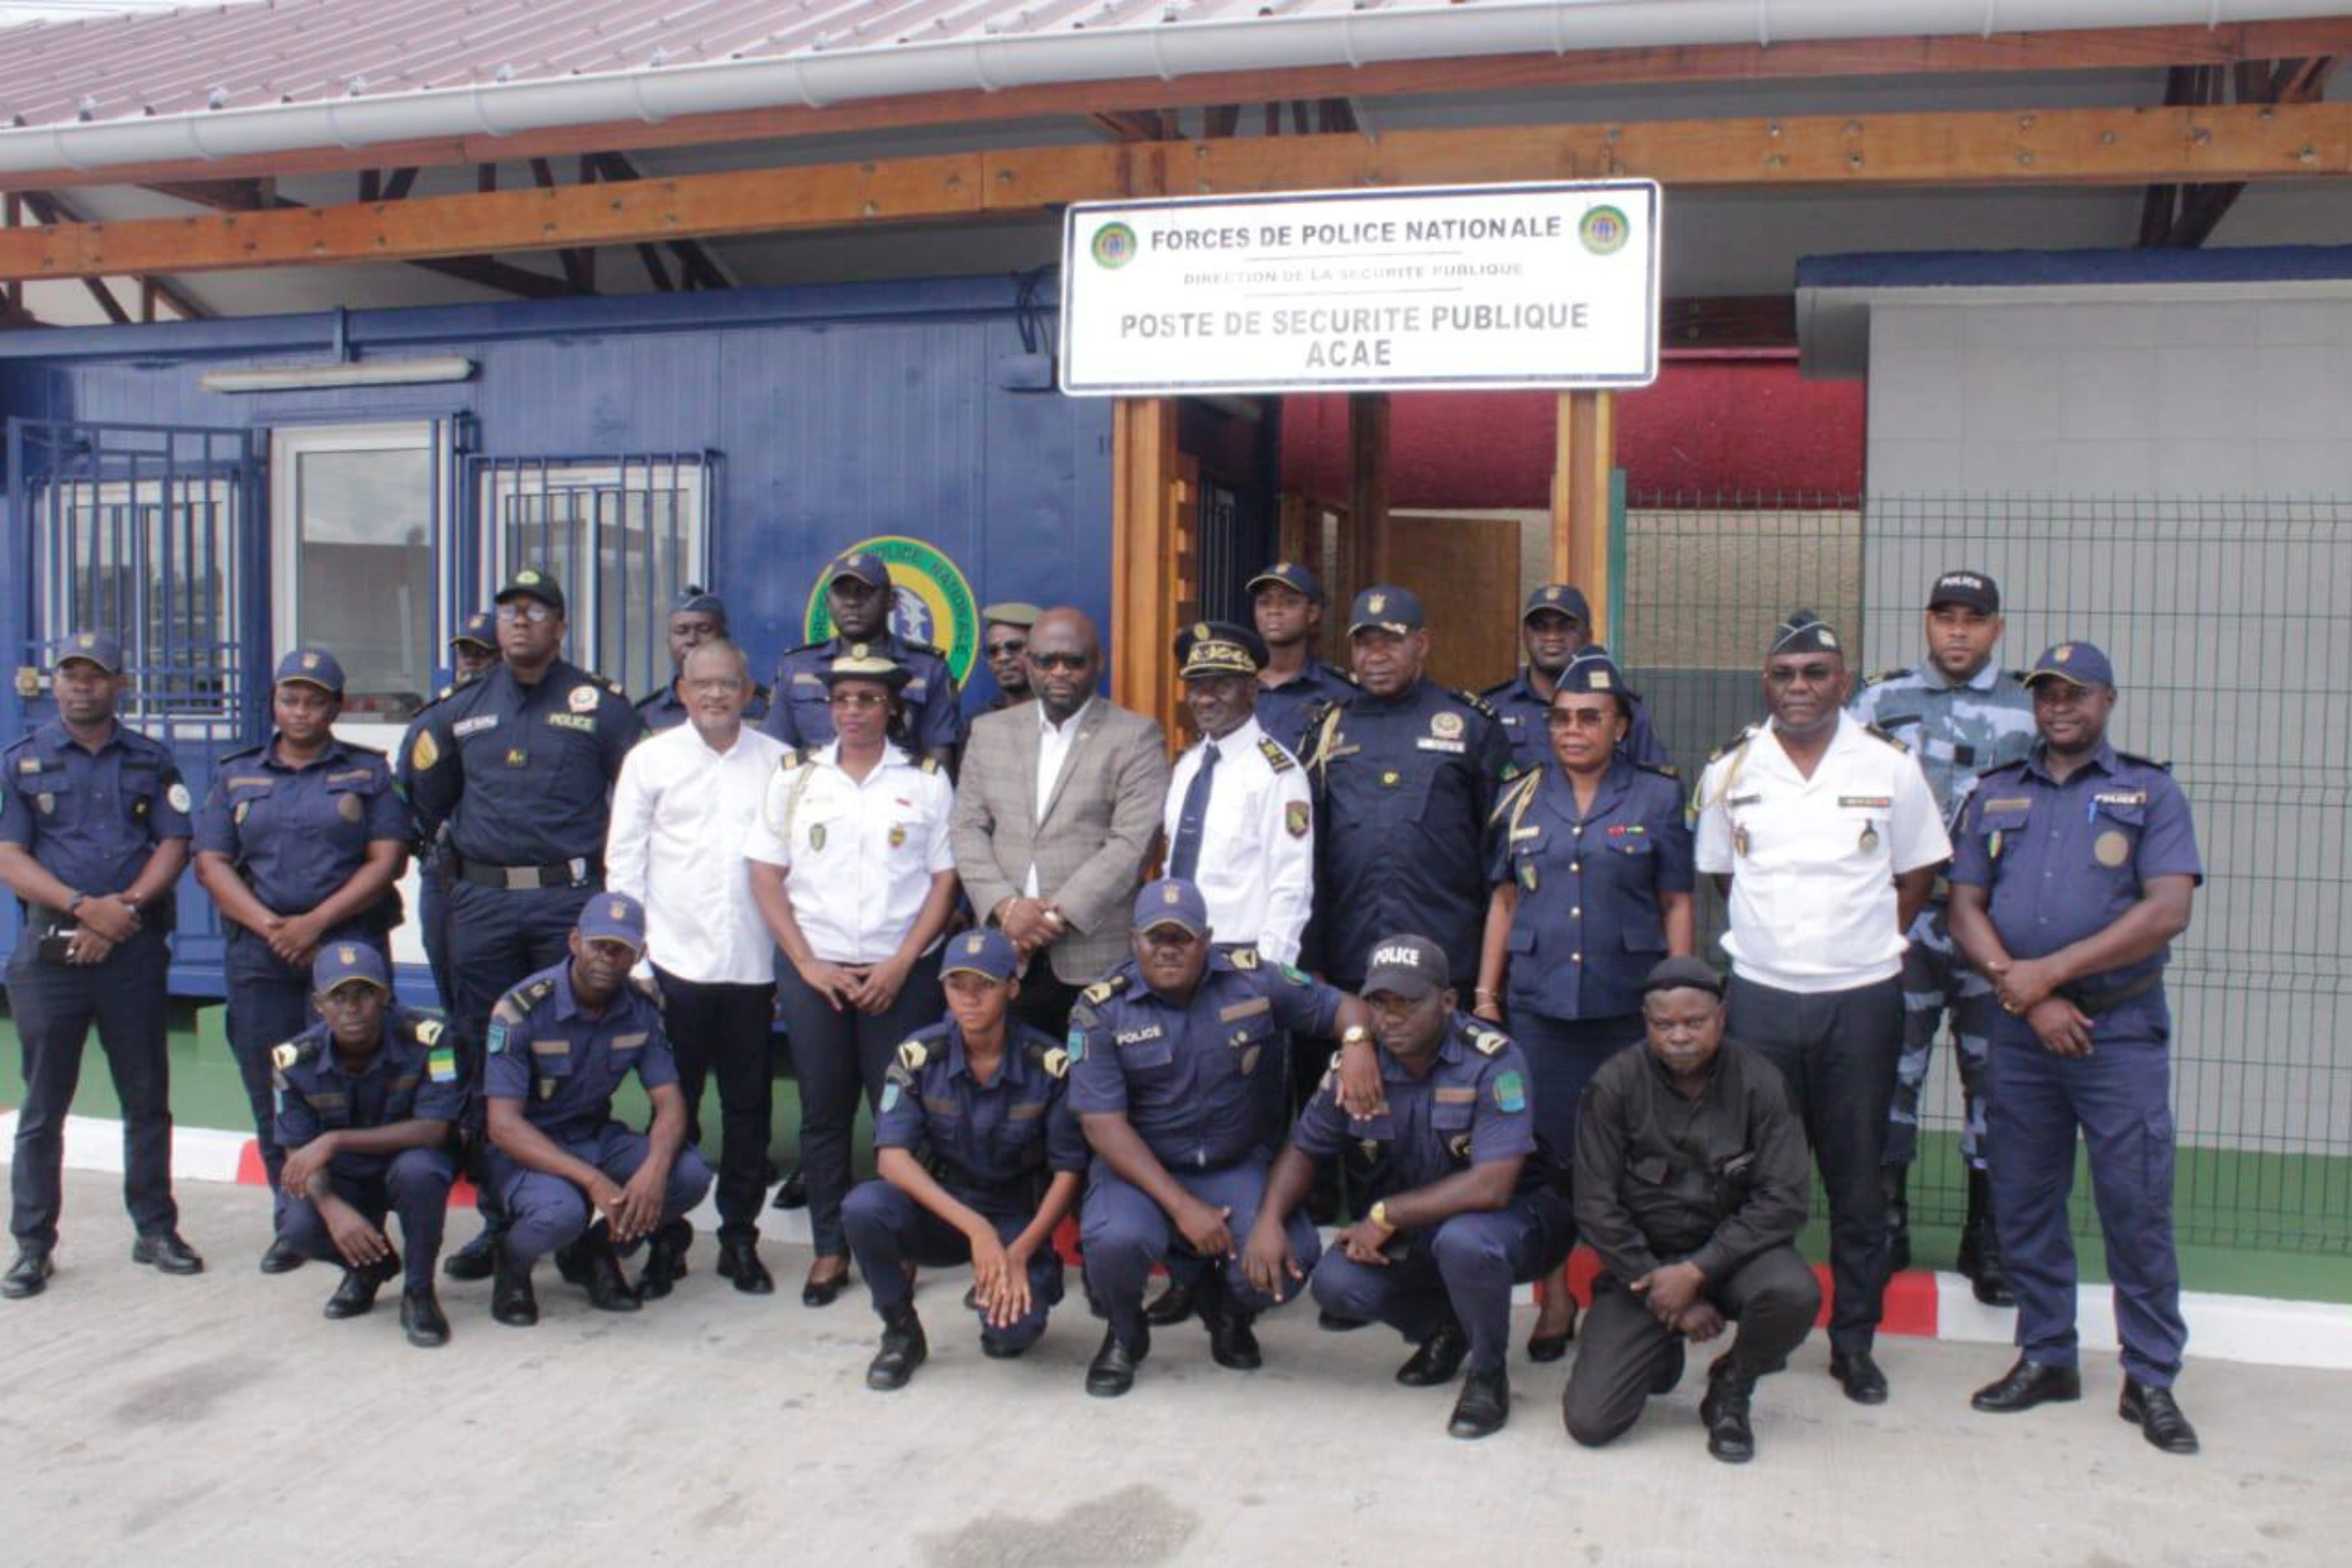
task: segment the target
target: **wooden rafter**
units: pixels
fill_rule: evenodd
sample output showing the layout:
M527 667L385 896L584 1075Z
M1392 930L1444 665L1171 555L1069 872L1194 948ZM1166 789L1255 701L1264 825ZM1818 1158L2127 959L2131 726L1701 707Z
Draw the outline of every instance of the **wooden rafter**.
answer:
M1648 48L1206 74L1168 80L1155 76L873 99L819 108L790 107L532 129L506 135L455 135L349 148L335 146L209 160L192 158L122 166L106 171L107 182L211 181L404 166L484 165L506 160L1021 120L1336 97L1363 100L1404 95L1528 93L1609 85L1915 75L2140 70L2352 54L2352 17L2321 20L1965 35ZM0 175L0 185L37 190L91 183L92 171L62 167Z
M36 229L8 225L16 233L33 233L68 225L83 225L86 220L66 199L49 192L24 192L20 197L23 207L43 228ZM129 273L151 298L169 303L183 318L203 319L214 314L148 268ZM127 324L134 318L100 272L79 274L88 293L112 323ZM147 311L146 319L153 319L152 310Z
M2316 102L2322 95L2337 62L2331 56L2270 62L2240 62L2227 71L2219 67L2176 68L2168 73L2167 105L2210 105L2224 103L2226 94L2242 106ZM2243 180L2184 184L2165 182L2151 184L2143 197L2139 241L2142 247L2194 248L2204 245L2247 186Z
M1839 116L1582 124L1027 149L703 174L612 184L416 198L399 203L72 225L0 234L0 277L66 277L165 270L174 272L443 257L481 251L560 250L694 237L845 229L906 221L1034 218L1088 198L1625 175L1704 188L2012 186L2333 178L2352 175L2352 103L2279 106Z
M690 289L723 289L733 287L736 280L719 264L707 247L692 239L679 239L669 242L668 248L678 263L683 286ZM618 183L637 181L644 175L627 154L606 153L595 157L597 176L606 182ZM666 290L668 285L662 281L663 272L652 265L657 258L648 258L649 270L658 286Z

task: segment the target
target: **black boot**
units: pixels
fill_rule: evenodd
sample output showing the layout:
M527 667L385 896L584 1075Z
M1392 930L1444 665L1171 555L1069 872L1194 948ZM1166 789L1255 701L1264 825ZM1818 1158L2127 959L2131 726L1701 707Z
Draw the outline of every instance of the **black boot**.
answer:
M1145 1310L1146 1321L1154 1327L1170 1327L1188 1320L1196 1309L1201 1276L1196 1275L1191 1280L1181 1282L1172 1274L1165 1289Z
M1712 1457L1727 1463L1745 1463L1754 1456L1754 1440L1749 1416L1753 1380L1736 1371L1725 1361L1711 1373L1707 1392L1700 1405L1700 1418L1707 1432L1708 1450Z
M1474 1440L1490 1436L1507 1423L1509 1408L1509 1391L1506 1370L1499 1364L1491 1370L1472 1369L1465 1377L1462 1391L1450 1416L1447 1428L1448 1435L1457 1439Z
M743 1238L721 1238L716 1272L720 1277L732 1281L736 1292L755 1295L773 1295L774 1279L760 1257L757 1247L757 1236Z
M1971 1280L1976 1298L1988 1305L2004 1306L2015 1305L2015 1296L2002 1254L1993 1216L1988 1172L1972 1168L1969 1174L1967 1213L1956 1264L1957 1271Z
M1887 1253L1887 1272L1890 1276L1911 1266L1912 1257L1908 1226L1907 1184L1908 1165L1889 1164L1882 1167L1882 1183Z
M461 1281L476 1281L491 1277L495 1271L500 1239L494 1229L486 1224L480 1233L464 1247L443 1260L442 1271L446 1277Z
M778 1210L791 1210L805 1208L808 1202L804 1172L796 1166L779 1184L773 1198L771 1206Z
M535 1325L538 1320L538 1310L528 1265L516 1265L509 1257L503 1245L493 1245L489 1250L494 1266L494 1281L491 1307L494 1320L507 1326L525 1327Z
M371 1310L382 1284L399 1274L402 1266L397 1254L388 1252L384 1258L363 1268L345 1268L341 1280L323 1307L323 1316L330 1320L342 1320L366 1314Z
M580 1242L579 1263L584 1277L581 1281L595 1309L610 1312L634 1312L640 1310L641 1303L637 1294L627 1281L608 1232L598 1229Z
M1252 1327L1254 1314L1232 1302L1222 1278L1213 1268L1202 1273L1196 1298L1197 1309L1209 1334L1212 1358L1218 1365L1234 1370L1254 1371L1262 1365L1262 1354Z
M1437 1387L1450 1384L1458 1374L1469 1348L1467 1339L1457 1322L1448 1319L1428 1339L1423 1341L1395 1374L1395 1381L1405 1387Z
M1085 1380L1085 1390L1088 1395L1100 1397L1118 1397L1131 1391L1138 1366L1147 1358L1150 1348L1150 1332L1148 1326L1139 1326L1134 1342L1123 1341L1115 1329L1106 1329L1103 1340L1088 1369Z
M867 1369L865 1381L869 1389L887 1393L903 1388L927 1357L927 1338L913 1305L908 1302L885 1316L881 1348Z
M402 1327L409 1344L420 1348L435 1348L446 1345L450 1337L450 1327L437 1299L433 1286L429 1282L408 1287L403 1294L400 1316Z
M637 1293L642 1299L659 1299L670 1294L673 1284L688 1273L687 1253L695 1234L689 1221L680 1219L657 1228L649 1241L646 1260L637 1285Z

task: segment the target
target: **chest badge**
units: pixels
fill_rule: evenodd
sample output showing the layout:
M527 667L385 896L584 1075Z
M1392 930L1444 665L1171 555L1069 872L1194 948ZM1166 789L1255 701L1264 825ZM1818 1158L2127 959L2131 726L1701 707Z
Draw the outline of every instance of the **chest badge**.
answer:
M1532 859L1523 859L1518 866L1520 882L1526 892L1533 893L1539 889L1539 868Z
M1881 844L1880 836L1874 826L1865 826L1858 839L1858 845L1861 852L1865 854L1875 853Z
M1395 787L1400 782L1400 774L1396 770L1385 770L1381 776L1381 782L1384 787Z
M904 824L894 824L890 829L887 836L889 846L894 849L905 847L907 839L907 830Z
M1462 737L1465 727L1462 717L1457 713L1449 711L1442 711L1432 715L1430 726L1432 734L1440 739L1457 740Z
M2122 866L2130 857L2131 847L2128 837L2123 832L2111 830L2100 834L2093 844L2093 857L2100 865L2112 868Z
M809 848L813 851L820 851L824 848L827 836L827 830L824 824L812 824L808 831Z
M518 747L509 749L505 755L505 764L511 768L522 768L528 765L528 755L525 749Z
M598 706L599 697L595 687L583 684L572 688L566 697L567 706L572 712L579 713L592 712Z
M347 822L356 823L362 820L364 813L364 806L357 794L345 793L337 798L336 808L339 815Z
M1748 830L1742 825L1735 829L1733 836L1733 845L1736 855L1740 858L1748 857L1751 848Z
M40 813L44 815L54 814L56 802L54 794L49 792L42 792L36 796L36 805Z

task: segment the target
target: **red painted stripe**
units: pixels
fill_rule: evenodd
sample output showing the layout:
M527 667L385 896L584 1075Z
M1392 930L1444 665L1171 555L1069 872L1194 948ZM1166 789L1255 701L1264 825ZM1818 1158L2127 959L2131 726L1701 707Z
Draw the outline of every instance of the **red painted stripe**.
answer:
M244 1186L267 1187L268 1179L257 1141L247 1140L240 1152L236 1181ZM452 1208L471 1209L477 1206L476 1191L462 1175L454 1185L448 1200Z
M1939 1324L1938 1294L1936 1277L1932 1271L1910 1269L1890 1279L1884 1298L1880 1329L1885 1334L1936 1338ZM1571 1292L1585 1307L1591 1304L1592 1282L1600 1265L1589 1248L1580 1247L1571 1256L1569 1274ZM1825 1301L1815 1327L1825 1327L1829 1319L1833 1289L1827 1265L1814 1265ZM1540 1302L1544 1289L1540 1281L1535 1290Z

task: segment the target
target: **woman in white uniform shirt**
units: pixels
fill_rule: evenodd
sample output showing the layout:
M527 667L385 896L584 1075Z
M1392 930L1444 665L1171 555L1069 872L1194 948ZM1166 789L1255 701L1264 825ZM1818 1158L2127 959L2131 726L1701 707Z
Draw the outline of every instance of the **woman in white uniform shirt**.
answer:
M954 789L933 760L917 760L889 738L908 672L861 645L852 645L824 673L836 740L789 755L772 780L746 846L753 894L789 967L778 975L778 1008L787 1030L801 1095L801 1157L816 1254L802 1293L805 1305L829 1305L846 1283L850 1258L839 1211L852 1183L852 1139L859 1091L874 1104L896 1046L945 1013L936 952L958 892L948 831Z

